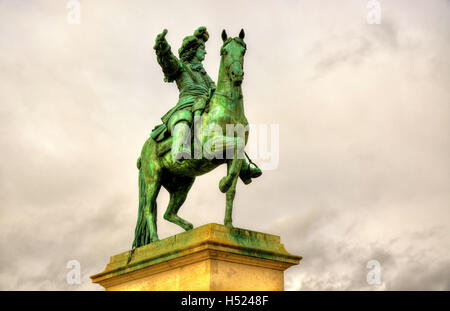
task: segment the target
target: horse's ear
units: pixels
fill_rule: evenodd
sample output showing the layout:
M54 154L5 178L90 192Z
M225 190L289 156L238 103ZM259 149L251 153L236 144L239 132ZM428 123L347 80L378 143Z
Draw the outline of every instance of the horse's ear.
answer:
M239 34L239 38L243 40L245 36L244 28L243 30L242 28Z
M226 32L224 28L221 35L223 41L225 42L227 39L228 38Z

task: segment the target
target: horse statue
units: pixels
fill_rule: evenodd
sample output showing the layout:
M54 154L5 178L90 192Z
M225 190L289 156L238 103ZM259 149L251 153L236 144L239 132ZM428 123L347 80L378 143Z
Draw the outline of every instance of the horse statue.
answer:
M222 36L221 58L216 90L210 99L208 109L202 112L200 120L194 121L201 130L194 131L192 142L195 151L199 145L202 152L200 157L178 161L169 150L173 137L169 136L162 141L158 142L151 137L144 143L137 165L139 172L139 207L133 249L154 242L158 240L156 219L157 215L157 205L156 200L162 185L170 194L170 200L163 218L187 230L193 229L193 225L185 219L180 218L177 214L194 182L196 177L211 171L220 165L227 163L227 175L222 178L219 183L219 188L222 193L226 193L226 207L224 223L228 228L232 228L232 212L237 182L244 159L243 150L248 140L248 122L244 112L243 99L241 85L244 77L243 64L246 47L244 40L244 30L240 32L238 37L230 38L223 29ZM242 130L238 136L234 130L231 135L227 129L230 125L245 128L244 134Z

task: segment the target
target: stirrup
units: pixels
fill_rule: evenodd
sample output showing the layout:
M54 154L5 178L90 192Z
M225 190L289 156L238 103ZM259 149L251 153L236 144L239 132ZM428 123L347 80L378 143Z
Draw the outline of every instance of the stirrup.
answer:
M249 163L248 166L248 172L249 178L256 178L262 175L262 170L251 160L246 152L245 151L245 155L247 158ZM255 166L252 169L251 165Z

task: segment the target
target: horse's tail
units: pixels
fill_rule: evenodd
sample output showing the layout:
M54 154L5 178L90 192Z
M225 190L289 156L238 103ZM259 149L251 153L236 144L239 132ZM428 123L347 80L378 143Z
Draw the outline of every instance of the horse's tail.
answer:
M138 179L139 187L139 200L138 217L135 230L135 236L134 241L132 247L133 249L150 243L150 233L148 229L147 222L146 218L144 214L144 210L146 205L146 199L147 185L144 178L143 171L141 165L141 158L139 157L137 161L137 167L139 170L139 175Z

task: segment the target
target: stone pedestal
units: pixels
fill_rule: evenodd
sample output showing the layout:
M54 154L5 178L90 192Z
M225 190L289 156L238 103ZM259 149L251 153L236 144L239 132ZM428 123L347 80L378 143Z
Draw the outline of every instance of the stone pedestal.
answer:
M299 263L301 257L290 254L285 250L278 236L236 228L228 229L222 225L211 223L142 247L113 256L103 272L91 276L92 281L101 285L107 290L179 290L192 291L199 290L203 291L256 290L272 290L279 291L284 289L284 270Z

